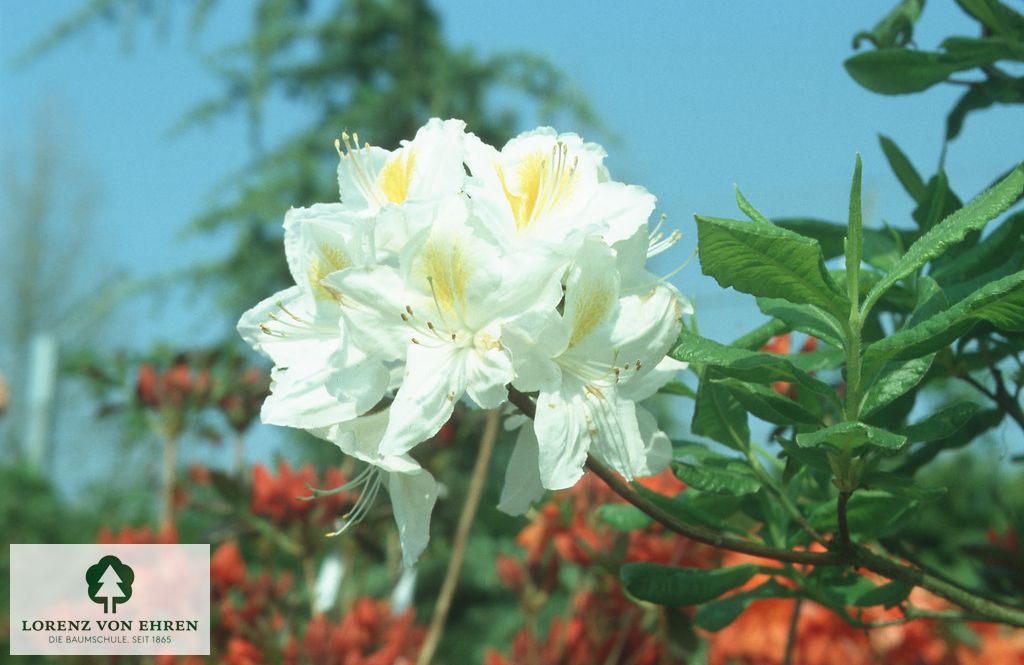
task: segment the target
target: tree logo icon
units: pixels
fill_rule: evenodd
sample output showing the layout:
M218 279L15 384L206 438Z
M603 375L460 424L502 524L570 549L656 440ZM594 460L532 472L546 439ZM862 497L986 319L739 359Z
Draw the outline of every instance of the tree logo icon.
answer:
M125 603L131 598L134 579L134 572L131 567L123 563L115 556L109 555L101 558L98 562L87 569L85 577L88 585L88 596L94 602L104 605L104 613L116 613L116 605Z

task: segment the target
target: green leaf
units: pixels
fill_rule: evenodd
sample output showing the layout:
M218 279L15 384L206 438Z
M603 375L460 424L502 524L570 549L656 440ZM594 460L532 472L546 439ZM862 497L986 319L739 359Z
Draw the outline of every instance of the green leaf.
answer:
M745 451L749 448L750 432L746 412L731 394L728 389L712 380L716 375L715 368L707 368L698 388L691 428L696 435L708 437L737 450Z
M708 463L693 465L677 462L672 465L677 477L691 487L700 490L716 494L737 496L756 492L762 485L745 463L738 461L731 461L727 464L715 465Z
M854 493L849 501L847 509L848 528L859 539L872 539L886 535L897 529L903 518L915 507L916 502L875 490L861 490ZM837 527L836 508L831 504L821 504L809 518L812 525L824 531L834 531Z
M838 405L838 400L832 387L810 376L784 357L779 355L742 349L723 345L684 329L680 334L676 347L668 354L675 359L716 368L720 375L757 383L766 384L782 381L794 383L815 393L829 398ZM707 375L701 386L708 380Z
M963 207L963 203L950 187L945 170L941 170L929 180L926 186L924 197L912 212L912 217L922 232L926 232L941 220Z
M916 386L927 373L936 355L932 353L923 357L908 360L895 364L887 371L883 371L864 396L861 408L862 417L866 418Z
M924 0L902 0L869 32L860 32L853 38L853 49L859 48L860 40L868 40L877 48L897 46L902 46L911 40L913 33L913 27L920 16L924 6Z
M1024 79L1018 78L990 79L969 86L967 90L959 99L947 116L946 140L950 141L957 137L962 130L966 118L970 113L987 108L996 104L1019 104L1024 103Z
M695 399L698 393L680 380L674 379L662 386L658 391L659 393L687 397Z
M998 0L956 0L961 8L980 22L995 35L1016 41L1024 40L1024 16L1014 10Z
M810 305L797 305L782 299L772 298L758 298L756 302L759 308L765 315L776 318L784 322L790 328L815 337L833 347L842 348L841 335L834 318L821 308Z
M957 257L939 268L933 270L928 274L941 285L955 285L987 272L993 268L1009 261L1016 255L1021 244L1021 237L1024 232L1024 212L1019 212L1008 217L986 238Z
M897 469L897 473L911 475L934 458L941 452L966 446L990 429L997 426L1003 421L1005 414L1001 409L996 408L978 412L961 427L952 432L949 436L927 442L915 448L904 463Z
M894 173L904 188L914 201L919 203L925 198L925 185L920 175L907 157L892 139L884 135L878 135L881 147Z
M843 255L847 226L842 224L809 218L781 218L774 221L776 226L813 238L819 242L825 260ZM864 229L865 260L873 265L877 263L883 268L888 269L885 264L894 252L902 254L903 248L910 245L918 235L916 231L888 227L882 230L874 229Z
M757 573L757 567L749 564L732 567L713 569L682 568L648 563L633 563L622 566L620 576L628 592L638 599L657 604L678 607L702 604L746 583Z
M802 465L831 475L832 471L827 453L823 450L819 449L801 447L791 440L779 437L778 441L783 449L782 454L797 461Z
M743 195L737 185L736 189L736 198L737 204L740 209L751 221L766 224L771 224L770 220L753 206Z
M936 440L950 436L962 427L980 410L980 406L972 402L962 401L943 407L920 422L909 425L897 432L906 437L909 443L923 442Z
M861 477L861 485L866 488L882 490L893 496L918 501L935 501L946 493L946 488L942 487L925 488L915 484L912 479L904 475L879 471L869 471Z
M695 622L700 628L713 632L723 629L732 623L755 600L767 598L785 598L790 597L795 593L790 589L784 587L772 578L766 582L752 589L735 593L727 597L705 604L698 609L695 616Z
M877 284L868 295L865 305L875 302L888 288L917 271L930 260L941 255L946 249L963 239L968 232L981 229L989 221L1007 209L1024 190L1024 165L1020 165L1006 178L933 227L915 242L882 281Z
M630 531L642 529L650 525L654 521L635 506L623 504L604 504L597 509L596 513L601 521L619 531Z
M906 443L906 437L858 422L842 422L814 432L797 434L796 441L799 446L810 448L825 445L840 449L854 449L864 444L868 444L888 450L897 450Z
M939 350L966 333L980 320L986 320L1003 329L1017 331L1024 329L1024 270L993 282L949 308L911 327L884 338L868 346L863 358L863 376L871 376L888 360L905 360L920 357Z
M864 87L874 92L893 95L919 92L944 81L953 73L993 63L1003 59L1018 59L1022 55L1019 47L997 38L976 39L952 38L942 43L947 52L931 52L902 48L886 48L856 55L846 60L844 66L851 77Z
M875 587L862 595L854 601L854 605L858 607L869 607L878 605L882 605L886 608L894 607L906 600L914 586L897 580L883 585Z
M782 298L794 303L816 305L841 317L850 307L845 297L829 276L817 241L772 225L698 216L698 252L703 272L712 277L723 287L732 287L739 291L756 296Z
M795 423L811 425L821 425L821 419L806 409L800 404L780 394L773 389L756 384L752 384L731 378L719 379L718 383L727 387L744 408L755 416L765 421L781 425L791 425Z

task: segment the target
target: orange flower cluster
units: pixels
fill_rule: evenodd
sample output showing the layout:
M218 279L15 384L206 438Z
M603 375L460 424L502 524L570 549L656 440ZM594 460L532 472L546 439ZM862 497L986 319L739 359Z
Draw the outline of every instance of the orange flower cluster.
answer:
M236 543L228 542L218 547L211 558L211 583L217 618L215 644L224 645L222 662L228 665L263 665L268 663L328 665L390 665L413 662L425 636L424 628L416 624L411 610L393 616L387 603L366 598L358 599L338 623L331 623L323 614L312 618L298 638L288 622L288 594L292 586L292 576L286 573L274 578L265 571L256 576L251 575Z
M602 522L596 511L605 504L623 503L597 476L587 475L570 489L554 493L552 499L539 508L530 524L521 531L516 542L525 552L525 559L504 555L497 562L498 576L504 585L519 594L521 604L528 615L544 604L557 583L559 568L569 562L597 575L592 587L576 592L571 601L569 615L552 621L544 637L540 637L529 622L515 637L510 654L488 653L485 665L508 665L524 663L535 665L578 665L597 663L652 665L670 662L663 627L667 609L644 609L626 598L613 575L606 572L625 562L648 561L664 564L703 567L712 566L717 556L713 549L666 531L658 524L623 534ZM673 497L686 488L669 470L641 482L651 490Z
M600 506L611 503L625 503L596 476L588 473L573 488L555 493L554 498L541 507L533 521L520 532L516 542L525 550L528 565L535 565L545 557L557 555L557 559L585 566L592 564L595 554L611 552L618 539L624 536L599 520L596 511ZM629 532L624 561L649 561L665 564L708 566L708 547L664 531L660 525L653 524L647 528ZM648 488L667 496L674 496L685 489L685 485L674 476L669 469L660 474L640 481Z
M1011 631L991 624L969 624L979 638L980 649L955 641L938 619L921 619L868 629L854 627L830 610L816 603L804 599L800 606L790 663L794 665L874 665L881 662L890 665L979 665L983 663L1024 665L1024 630ZM776 665L784 660L796 599L772 599L755 600L738 619L723 630L709 635L708 665ZM898 622L906 617L900 608L869 607L862 610L852 607L850 613L864 623L879 624ZM908 602L919 610L939 611L951 608L947 602L917 587L910 595ZM726 554L724 565L751 563L769 565L773 562L735 554ZM742 588L749 589L766 581L767 576L756 576ZM872 581L883 584L886 580L879 578Z
M411 608L398 615L393 614L387 602L363 598L358 600L337 624L333 624L320 614L308 624L301 640L292 639L285 650L283 665L298 665L302 663L314 663L318 665L398 665L404 663L410 665L414 662L425 637L425 628L414 623L414 618Z
M528 629L521 630L515 637L510 658L492 650L485 658L485 665L589 665L593 663L609 663L635 665L658 665L667 662L667 648L663 636L646 625L651 619L645 611L624 597L616 584L605 591L582 591L573 598L569 617L557 617L552 621L546 637L541 639Z
M310 496L310 487L328 489L345 485L347 477L337 468L330 468L321 480L311 464L306 464L295 471L286 461L280 461L275 475L262 464L253 465L251 509L254 514L267 516L271 521L281 525L296 523L327 524L354 504L354 499L347 491L319 498L313 502L297 498Z
M196 371L182 358L177 358L167 370L160 372L150 363L143 363L138 370L136 389L136 395L143 405L156 409L167 407L182 407L189 401L194 402L203 400L209 389L210 382L208 369L203 368Z
M259 414L264 400L270 394L270 380L267 373L255 367L237 371L227 382L215 381L215 394L218 408L222 411L232 429L238 433L244 433Z

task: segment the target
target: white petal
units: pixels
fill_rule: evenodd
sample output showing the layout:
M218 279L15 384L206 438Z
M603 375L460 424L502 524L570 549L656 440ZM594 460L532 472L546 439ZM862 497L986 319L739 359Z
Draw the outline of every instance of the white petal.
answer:
M539 451L537 439L533 429L533 424L528 422L519 431L515 445L506 469L504 485L498 505L499 510L514 516L525 513L531 505L541 499L545 491L541 481L539 466Z
M688 367L688 363L676 360L666 356L650 371L641 373L627 381L622 382L619 388L620 395L635 402L639 402L653 395L663 386L676 377L678 373Z
M345 333L337 348L328 361L331 366L337 368L328 378L324 388L337 399L353 403L357 412L361 414L369 410L383 398L389 387L390 373L384 362L378 357L369 356L353 345L350 333Z
M436 434L452 414L455 403L465 391L466 383L464 366L467 354L475 352L470 349L460 349L448 344L439 343L434 347L410 345L407 360L405 378L391 406L391 418L381 446L383 454L396 455L403 454L419 443Z
M656 204L656 198L642 187L615 182L605 182L598 186L581 216L598 222L602 230L602 236L610 244L629 238L635 234L640 227L646 228L646 224Z
M528 312L513 319L502 327L502 342L510 351L516 375L512 385L524 392L532 392L543 389L552 391L561 381L562 375L558 365L552 359L563 353L569 341L569 328L561 316L554 310L538 310Z
M388 360L403 359L411 338L418 334L402 316L408 317L407 306L417 312L430 305L427 301L408 292L402 279L397 270L389 266L377 266L364 269L354 268L333 274L323 280L324 284L337 291L341 298L341 313L346 323L346 329L352 336L353 343L369 354Z
M614 386L600 388L600 393L587 392L584 397L590 419L590 423L592 441L591 452L628 480L638 476L650 475L647 463L646 446L638 425L635 404L631 401L619 397Z
M403 564L411 568L425 548L429 540L429 527L431 514L437 498L437 483L429 472L421 470L415 473L389 473L386 477L387 490L390 494L403 552Z
M376 182L377 175L391 156L391 152L382 148L374 146L368 148L352 145L357 149L353 152L346 151L340 159L337 174L341 200L346 207L353 210L376 209L385 203Z
M510 356L507 350L496 348L487 349L467 354L465 365L466 391L469 396L480 408L487 409L495 408L507 401L507 386L515 377Z
M300 428L312 428L325 427L340 421L352 419L358 415L355 403L348 401L340 401L326 390L325 385L335 369L325 362L321 364L301 365L287 368L274 368L271 373L271 394L264 402L261 412L261 420L267 424Z
M672 460L673 452L671 440L666 433L659 429L657 421L649 411L638 405L636 409L636 415L641 435L645 443L646 471L636 474L641 477L655 475L669 466Z
M564 385L559 391L540 392L536 405L535 431L539 449L539 467L542 485L547 489L556 490L571 487L582 477L590 441L586 420L586 409L579 395L583 385L568 379L568 391Z

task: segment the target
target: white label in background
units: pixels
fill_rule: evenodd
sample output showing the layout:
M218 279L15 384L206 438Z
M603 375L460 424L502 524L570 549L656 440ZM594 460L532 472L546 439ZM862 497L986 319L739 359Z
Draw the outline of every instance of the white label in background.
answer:
M208 655L210 651L210 545L79 545L11 544L10 549L10 655L72 655L143 654Z

